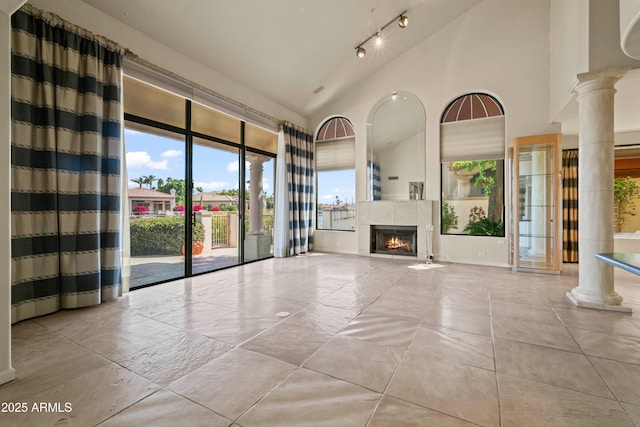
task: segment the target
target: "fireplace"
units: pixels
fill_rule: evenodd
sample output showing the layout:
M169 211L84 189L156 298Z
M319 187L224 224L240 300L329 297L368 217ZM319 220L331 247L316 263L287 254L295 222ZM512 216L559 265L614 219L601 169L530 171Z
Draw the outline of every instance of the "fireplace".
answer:
M371 225L371 242L370 253L412 256L417 256L417 226L382 225Z

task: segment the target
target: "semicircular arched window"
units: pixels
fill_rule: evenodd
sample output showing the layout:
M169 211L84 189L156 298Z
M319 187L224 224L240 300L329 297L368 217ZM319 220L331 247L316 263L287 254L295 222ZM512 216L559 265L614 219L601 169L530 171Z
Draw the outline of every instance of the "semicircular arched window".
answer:
M316 229L325 230L355 231L356 222L355 165L355 134L352 123L346 117L332 117L324 122L320 127L316 135L316 146L315 155L317 176L316 187L316 204L317 208Z
M316 141L321 141L338 139L348 137L354 137L355 133L352 125L350 121L344 117L334 117L324 122L317 134Z
M505 119L504 108L495 97L484 93L469 93L456 98L444 109L440 122L441 192L441 234L454 234L496 236L504 237L504 168L505 146Z

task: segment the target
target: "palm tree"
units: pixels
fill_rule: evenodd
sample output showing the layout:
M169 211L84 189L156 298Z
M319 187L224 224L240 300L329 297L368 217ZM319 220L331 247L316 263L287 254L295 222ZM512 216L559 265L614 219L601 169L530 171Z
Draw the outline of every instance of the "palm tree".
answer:
M151 189L154 182L158 180L157 179L156 176L152 175L142 177L144 178L144 183L148 185L149 187L149 189Z
M143 183L146 183L145 178L146 177L140 177L138 178L129 180L132 182L139 184L140 189L141 188Z

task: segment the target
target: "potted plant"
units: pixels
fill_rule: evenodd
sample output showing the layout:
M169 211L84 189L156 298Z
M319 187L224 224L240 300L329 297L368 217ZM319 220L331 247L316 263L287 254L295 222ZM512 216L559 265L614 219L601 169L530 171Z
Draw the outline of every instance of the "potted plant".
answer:
M620 232L625 221L627 215L636 216L634 199L640 197L640 187L634 179L628 176L628 177L615 178L614 183L614 205L616 214L615 223L615 231Z

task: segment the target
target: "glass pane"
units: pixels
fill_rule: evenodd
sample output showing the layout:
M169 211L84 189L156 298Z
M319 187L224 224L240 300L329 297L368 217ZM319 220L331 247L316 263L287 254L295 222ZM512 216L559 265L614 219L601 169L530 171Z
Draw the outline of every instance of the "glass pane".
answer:
M246 152L246 171L247 179L245 183L245 204L246 208L245 221L244 260L249 261L271 257L273 253L274 202L275 168L275 159L256 153Z
M490 236L504 236L504 160L494 160L464 161L442 163L442 193L441 234L456 234Z
M192 103L192 111L191 115L192 125L192 130L199 133L204 134L224 140L236 143L240 143L240 137L241 121L238 119L197 103Z
M277 154L278 144L278 136L277 134L246 122L245 127L245 144L249 147L270 153Z
M197 239L194 238L192 273L197 274L239 264L239 251L238 247L239 231L238 193L239 173L239 148L199 138L194 138L193 149L193 169L194 191L193 197L194 229L199 228Z
M181 128L185 128L185 100L181 97L129 77L124 75L123 91L124 95L123 100L124 112L134 115Z
M519 218L519 267L536 268L545 268L553 265L554 249L555 207L553 203L555 199L554 190L554 181L555 177L553 172L554 160L553 156L554 150L553 144L540 144L536 145L521 146L519 156L519 186L518 190L517 214Z
M331 230L354 231L356 222L355 181L355 170L350 170L328 171L317 172L317 213L316 228L320 230Z
M154 129L136 125L134 131L128 121L125 126L125 140L128 186L130 250L131 258L131 288L181 277L185 275L184 256L185 217L182 209L185 192L184 170L185 158L185 144L183 136L176 134L170 135L166 132L158 133Z

